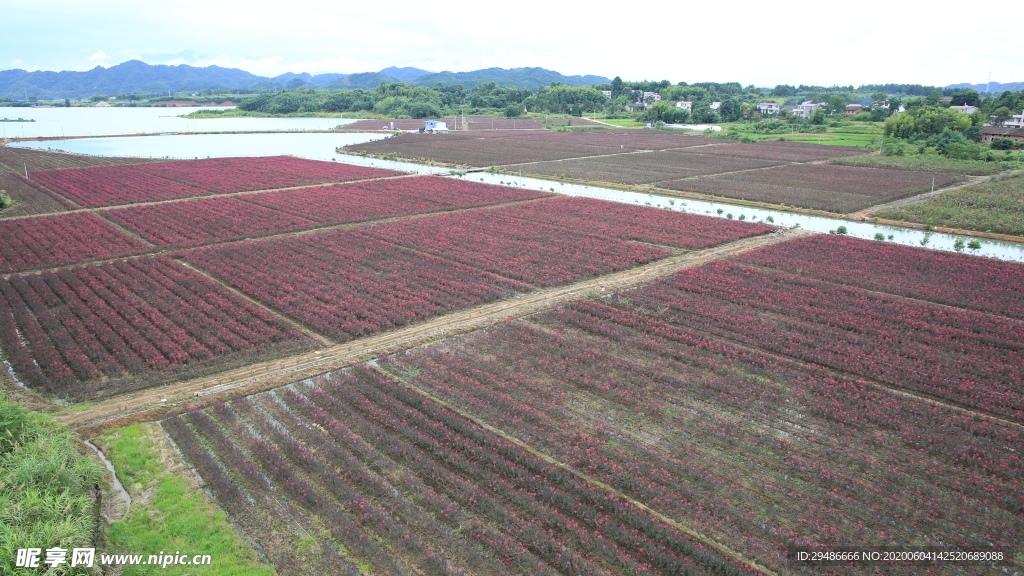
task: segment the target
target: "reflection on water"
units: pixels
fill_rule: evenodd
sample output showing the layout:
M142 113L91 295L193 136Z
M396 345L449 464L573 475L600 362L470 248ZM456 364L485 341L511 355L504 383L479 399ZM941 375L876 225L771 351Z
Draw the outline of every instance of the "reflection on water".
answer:
M505 174L474 172L459 177L471 180L635 204L724 218L730 215L736 219L769 223L782 227L795 227L820 232L828 232L844 225L849 236L874 240L879 233L889 242L954 252L957 238L969 242L976 239L982 246L977 250L962 248L963 252L1007 260L1024 261L1024 244L981 239L902 228L694 200L665 197L652 194L557 182ZM92 155L185 158L280 155L287 154L313 159L328 160L421 173L448 173L448 170L416 164L337 154L334 148L387 137L381 134L286 134L269 134L149 136L127 138L96 138L39 142L22 142L15 145L44 149L51 148Z

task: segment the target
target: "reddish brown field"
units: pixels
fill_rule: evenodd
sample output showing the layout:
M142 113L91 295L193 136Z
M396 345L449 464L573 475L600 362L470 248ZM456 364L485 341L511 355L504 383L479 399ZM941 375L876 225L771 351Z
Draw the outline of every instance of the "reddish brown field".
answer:
M933 179L936 188L949 185L954 175L835 165L810 165L793 165L708 178L680 180L659 183L660 187L777 204L785 204L842 213L846 213L931 190Z

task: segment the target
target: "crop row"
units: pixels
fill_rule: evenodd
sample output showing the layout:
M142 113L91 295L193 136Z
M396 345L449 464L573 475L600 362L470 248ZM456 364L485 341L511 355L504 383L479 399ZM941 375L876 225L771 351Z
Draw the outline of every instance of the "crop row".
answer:
M236 288L311 327L340 340L345 340L477 304L499 299L531 288L520 282L505 280L467 266L432 256L422 255L352 230L336 230L323 233L240 243L226 246L196 249L180 253L187 261L215 275Z
M1019 431L935 405L895 397L866 382L748 349L667 320L671 313L640 308L628 299L609 298L562 307L524 322L507 322L490 329L382 359L380 367L467 413L592 476L781 573L818 573L815 567L792 563L784 557L788 546L844 546L959 543L1013 545L1024 526L1023 438ZM919 567L895 568L895 573L916 574Z
M949 184L953 175L835 165L813 164L785 166L706 178L681 180L659 183L660 187L777 204L786 204L841 213L847 213L870 206L905 197Z
M321 519L324 531L338 540L354 560L369 564L377 572L390 574L431 573L539 574L740 574L749 570L694 541L630 503L563 470L361 365L313 384L239 401L202 414L191 414L170 426L176 442L189 448L185 455L195 462L208 461L210 454L226 465L209 471L216 495L229 508L248 496L261 499L277 498ZM481 556L491 556L490 567ZM456 543L466 539L471 547Z
M668 150L618 155L598 158L583 158L518 166L509 166L510 170L522 170L529 173L553 176L562 175L575 179L633 184L646 184L710 174L715 174L740 170L750 170L779 165L782 161L714 154L717 145L685 151Z
M104 216L137 233L148 241L158 246L196 246L214 242L316 227L317 223L308 219L250 203L236 197L213 197L129 207L105 211Z
M97 207L121 204L182 198L207 194L205 190L189 185L162 178L137 170L132 166L100 166L94 167L35 172L30 173L30 178L82 207Z
M501 216L494 210L475 210L368 226L360 229L366 234L432 254L439 255L481 269L538 286L550 286L627 268L660 258L668 254L665 250L534 222Z
M124 255L145 251L149 246L125 234L93 214L84 212L78 213L0 221L0 272L8 273Z
M82 207L98 207L183 198L222 193L300 186L397 175L396 171L286 157L263 158L223 158L145 163L128 166L107 166L31 172L30 178Z
M710 148L703 149L709 153L729 155L790 162L809 162L862 154L864 149L848 146L823 145L804 143L777 141L770 142L717 144Z
M1001 261L970 255L928 250L888 243L867 241L838 235L818 235L796 239L779 245L752 251L737 257L739 261L872 290L1016 318L1024 320L1024 266L1018 263Z
M494 211L500 215L553 225L572 230L585 230L591 233L625 240L646 242L689 249L701 249L728 241L766 233L776 229L772 226L727 220L666 210L658 210L615 202L579 197L569 197L520 204Z
M9 277L0 281L0 344L15 371L26 383L47 392L79 400L101 397L140 387L156 379L180 373L186 365L209 363L229 357L303 347L308 343L298 331L248 303L230 295L209 280L164 257L123 260L98 266L60 269L56 272Z
M637 306L662 311L665 323L677 323L751 346L948 400L1024 423L1024 330L1021 322L977 312L945 307L767 270L749 268L730 263L718 262L688 270L629 294Z
M508 187L489 185L433 176L368 181L360 183L246 195L244 200L307 218L322 224L353 222L455 208L463 208L543 197L548 194Z

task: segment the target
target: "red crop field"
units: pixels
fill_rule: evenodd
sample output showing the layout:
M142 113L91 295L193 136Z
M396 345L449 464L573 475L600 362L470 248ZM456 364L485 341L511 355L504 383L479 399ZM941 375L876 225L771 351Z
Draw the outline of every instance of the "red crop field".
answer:
M681 151L673 150L629 153L597 158L583 158L550 162L509 166L510 171L521 170L525 173L553 176L561 175L574 179L632 184L647 184L687 177L776 166L782 162L776 161L713 154L714 147L702 147L691 150Z
M128 259L103 265L61 269L57 271L0 279L0 342L14 370L25 383L40 390L78 401L100 398L148 386L156 382L253 360L256 356L307 349L312 342L294 328L230 294L211 281L165 257Z
M863 148L848 146L833 146L804 143L777 141L770 142L717 144L712 148L707 149L708 153L757 158L769 160L777 160L789 162L805 162L827 160L832 158L864 154Z
M625 240L646 242L688 249L701 249L725 242L770 232L776 229L772 226L727 220L666 210L660 210L608 201L586 198L558 198L535 202L526 203L496 210L501 215L554 225L572 230L585 230L591 233Z
M560 574L635 575L685 574L738 575L753 571L662 522L639 507L564 470L364 366L288 390L284 389L162 421L165 429L207 483L216 499L244 525L248 536L263 542L287 538L281 523L256 510L268 508L302 528L314 549L301 564L289 553L272 558L280 574L363 574L367 569L387 575L455 574L556 576Z
M220 158L164 162L139 165L135 169L163 178L190 185L214 193L223 193L304 186L315 184L397 175L401 172L382 169L279 157L265 158Z
M582 279L642 264L669 255L665 250L503 216L494 210L474 210L369 226L360 229L366 234L429 253L445 257L481 269L538 286L549 286Z
M137 253L150 249L146 244L122 232L93 214L83 212L41 217L0 220L0 272L6 273L69 264Z
M841 548L845 546L967 545L1015 547L1024 528L1024 435L1013 426L946 407L895 395L874 382L781 355L770 354L705 332L688 311L688 299L668 307L654 297L679 281L675 279L599 300L586 301L382 359L379 365L395 379L432 394L457 409L604 483L779 573L821 574L820 567L793 562L785 556L790 546ZM892 574L921 574L921 566L887 566ZM840 574L865 574L863 565L828 567ZM737 323L756 321L750 314L735 317Z
M381 218L457 208L463 208L550 196L544 193L508 187L482 184L448 178L423 176L395 179L379 180L348 184L245 195L246 201L304 217L323 224L364 221Z
M238 289L316 330L339 340L345 340L512 295L530 289L528 285L500 278L454 262L413 252L351 230L338 230L285 238L277 238L218 247L195 249L180 254L187 261L213 274Z
M736 259L743 262L877 291L1016 318L1024 320L1024 265L963 254L936 251L834 235L818 235L806 238L799 238L771 248L751 251Z
M929 191L933 184L937 189L952 182L953 175L834 165L807 164L786 166L714 177L659 183L660 187L777 204L785 204L842 213L848 213L870 206Z
M230 159L235 164L276 172L299 178L305 183L312 184L333 183L396 176L404 174L400 171L341 163L312 160L288 156L274 156L272 157L240 158Z
M316 227L317 223L309 219L252 204L237 197L215 197L131 207L111 210L103 212L104 216L113 220L158 246L193 246L226 240L245 238Z
M722 262L717 262L682 272L630 295L636 304L650 310L663 310L675 321L728 340L838 370L1024 423L1024 324L1020 321L837 285L827 281Z
M207 194L206 190L139 171L130 166L98 166L94 167L35 172L30 172L30 179L43 185L83 207L97 207L172 199L203 195Z

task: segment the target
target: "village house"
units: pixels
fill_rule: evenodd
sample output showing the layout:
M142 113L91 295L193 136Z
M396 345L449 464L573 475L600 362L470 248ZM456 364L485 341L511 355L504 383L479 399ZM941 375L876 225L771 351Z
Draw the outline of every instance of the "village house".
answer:
M848 116L851 116L864 110L864 106L860 104L847 104L844 114Z
M760 103L757 105L758 111L763 115L774 115L778 114L781 110L781 106L777 103L771 102L766 102L764 103Z
M998 127L986 126L981 129L982 142L992 142L996 139L1003 138L1015 141L1024 141L1024 128L1014 127Z
M950 106L949 108L959 110L960 112L968 114L976 112L978 109L977 107L965 104L965 105Z
M678 101L674 103L675 107L685 110L692 113L692 101Z
M820 103L815 103L812 101L806 101L797 105L793 111L793 114L801 118L809 119L811 116L821 105Z

